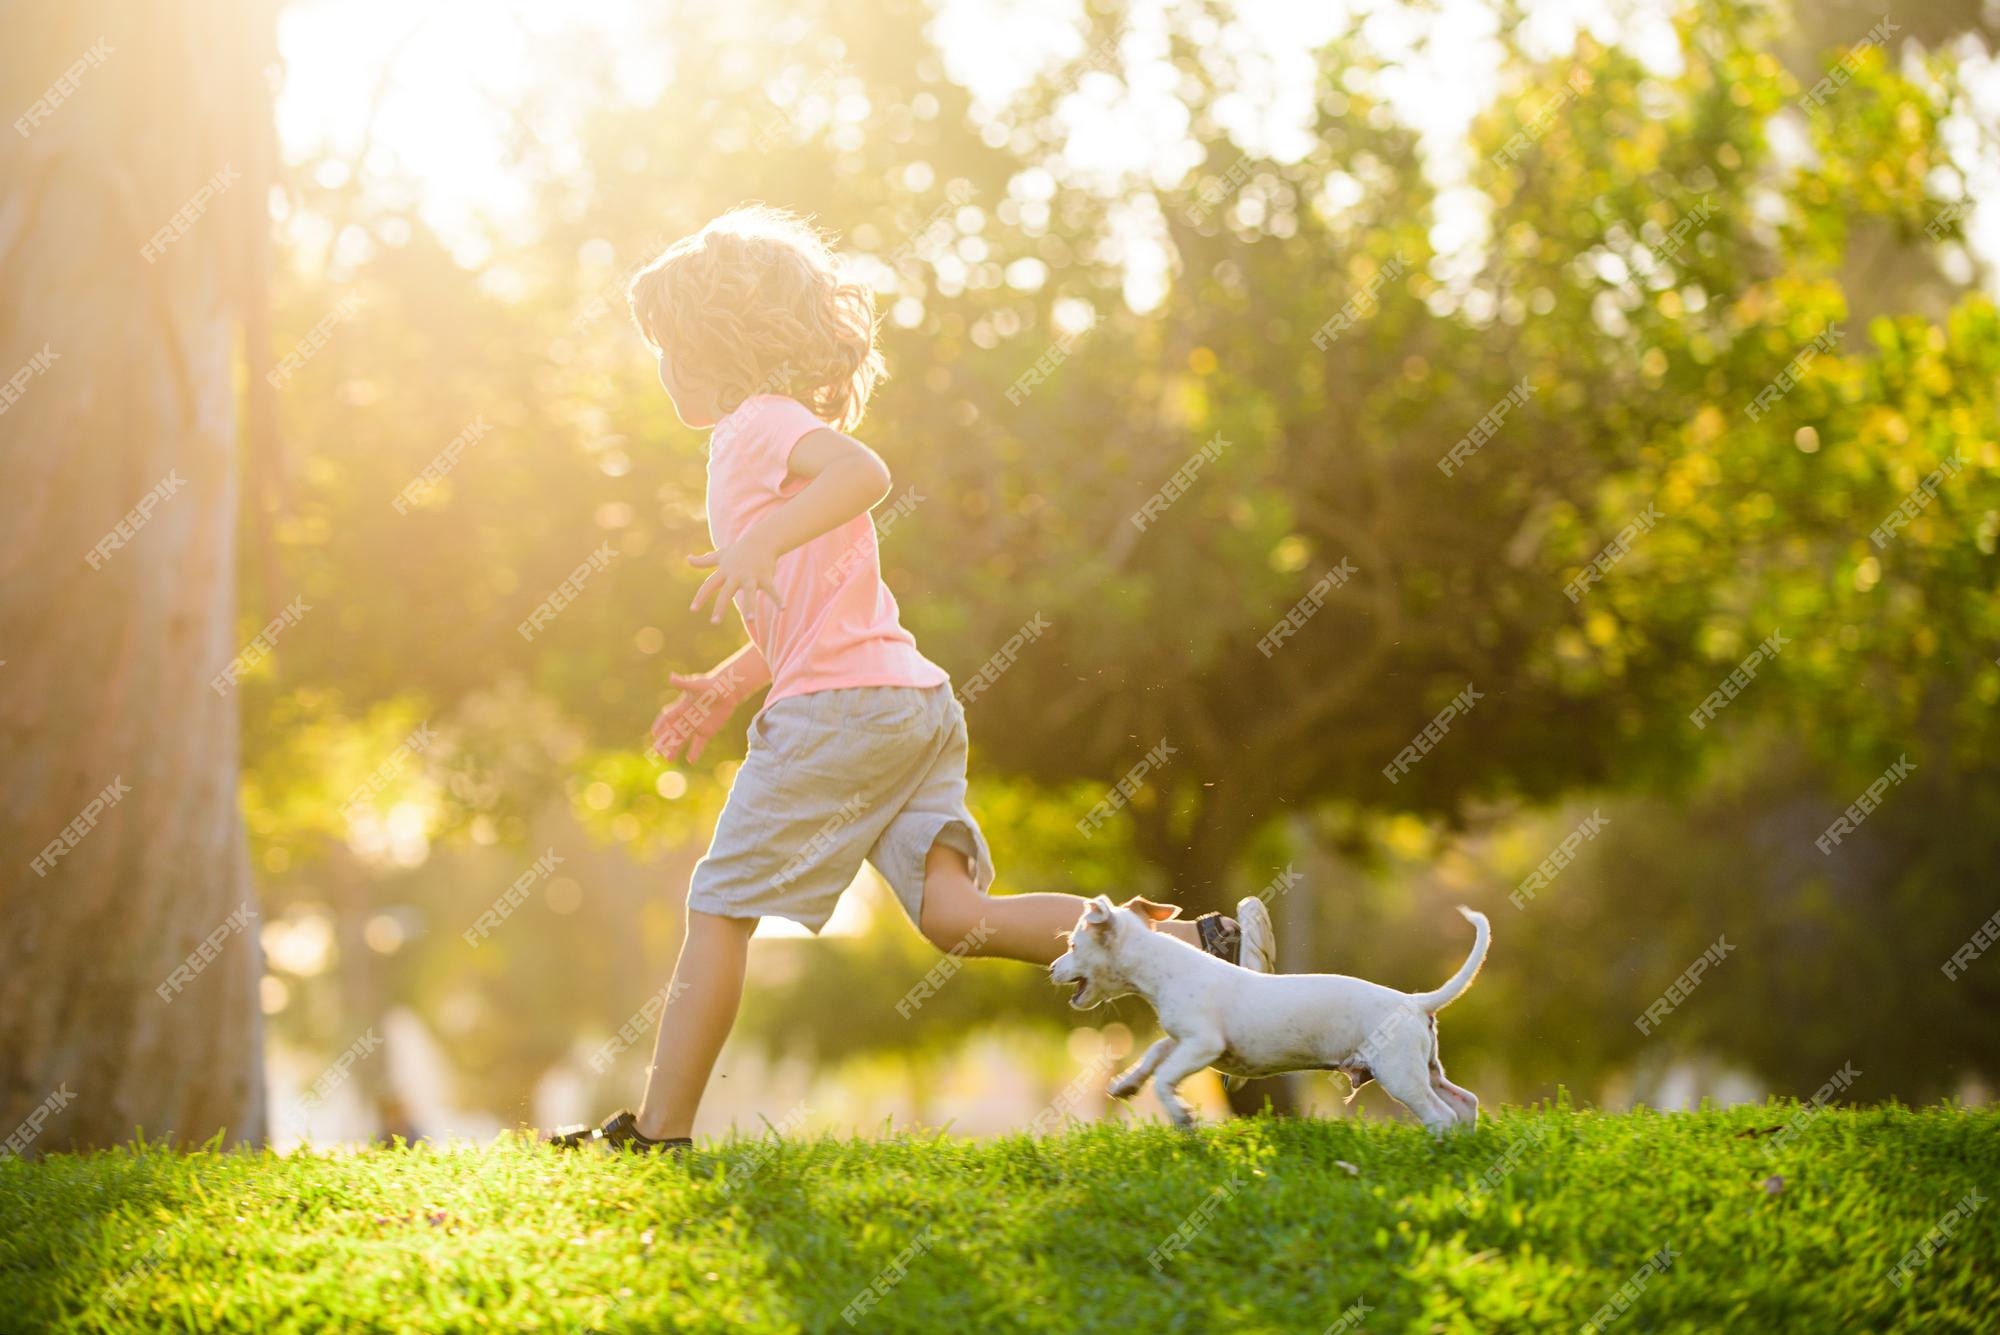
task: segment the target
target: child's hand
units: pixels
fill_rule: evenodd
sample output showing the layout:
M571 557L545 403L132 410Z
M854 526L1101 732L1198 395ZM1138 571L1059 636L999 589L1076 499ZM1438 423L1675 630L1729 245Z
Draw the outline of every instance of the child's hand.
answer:
M685 747L687 762L696 762L707 744L725 724L742 698L740 677L725 671L694 674L670 674L670 682L683 693L663 709L650 730L655 750L670 764Z
M781 608L782 603L775 580L776 553L757 540L753 529L726 548L689 558L689 564L698 567L714 567L714 572L702 584L689 609L696 612L713 593L716 599L711 624L720 624L726 608L737 593L763 591Z

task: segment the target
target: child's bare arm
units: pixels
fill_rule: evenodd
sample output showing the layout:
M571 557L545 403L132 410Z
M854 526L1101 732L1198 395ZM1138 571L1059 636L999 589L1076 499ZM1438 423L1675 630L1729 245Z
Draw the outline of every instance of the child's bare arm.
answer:
M709 670L699 674L670 674L670 682L682 693L662 710L652 728L654 748L670 763L685 749L687 761L694 762L742 701L770 682L773 676L765 658L754 644L747 644Z
M711 621L718 622L736 592L762 590L778 601L774 570L777 558L868 511L888 494L893 483L887 466L867 445L845 434L824 428L808 432L793 448L789 461L790 474L811 480L803 490L754 525L727 548L689 559L696 567L713 567L713 572L698 590L690 609L696 610L713 595L716 601Z
M701 676L704 681L729 691L732 699L739 701L770 683L773 674L764 656L754 643L747 643ZM674 674L675 684L680 684L681 674Z

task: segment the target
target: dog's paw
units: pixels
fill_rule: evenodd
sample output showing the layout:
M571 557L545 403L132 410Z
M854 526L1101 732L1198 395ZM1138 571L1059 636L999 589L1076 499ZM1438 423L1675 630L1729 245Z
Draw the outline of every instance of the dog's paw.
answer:
M1128 1099L1134 1096L1142 1086L1143 1082L1128 1076L1120 1077L1107 1087L1106 1093L1110 1097L1121 1100Z

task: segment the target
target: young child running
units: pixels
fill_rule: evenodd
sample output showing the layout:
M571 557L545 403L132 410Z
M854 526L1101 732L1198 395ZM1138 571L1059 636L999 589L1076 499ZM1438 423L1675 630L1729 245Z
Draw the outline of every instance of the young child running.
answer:
M770 684L708 851L691 876L686 928L639 1111L619 1111L597 1127L564 1128L547 1138L564 1149L594 1144L639 1150L687 1148L704 1088L738 1011L749 939L760 916L783 916L817 933L866 859L932 945L1048 966L1086 901L1058 893L987 895L995 875L989 847L966 804L967 721L945 671L920 654L881 575L871 511L893 488L882 458L850 434L883 372L870 289L840 276L826 240L801 218L766 207L734 209L671 247L631 283L630 304L682 423L711 430L706 507L713 550L690 561L711 571L692 602L718 622L733 601L751 642L705 673L671 676L681 692L654 724L655 748L670 762L683 752L694 761L740 702ZM1268 972L1274 952L1269 916L1260 900L1244 899L1234 920L1213 914L1162 928L1228 960Z

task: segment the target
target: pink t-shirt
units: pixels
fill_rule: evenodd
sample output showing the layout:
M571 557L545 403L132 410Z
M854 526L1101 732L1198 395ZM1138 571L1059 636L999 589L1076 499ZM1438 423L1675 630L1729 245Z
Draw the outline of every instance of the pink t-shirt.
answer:
M881 578L874 520L866 513L777 558L774 577L783 597L781 610L766 593L737 594L736 603L751 639L771 668L773 682L766 703L809 692L864 686L934 686L948 681L948 673L922 656L909 632L900 625L897 603ZM803 489L808 480L788 475L790 451L807 433L828 426L797 401L781 395L759 395L744 402L718 422L713 430L708 467L707 511L711 538L718 550L734 542L761 518Z

